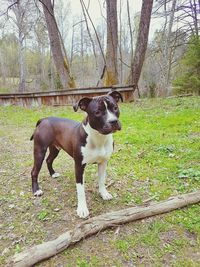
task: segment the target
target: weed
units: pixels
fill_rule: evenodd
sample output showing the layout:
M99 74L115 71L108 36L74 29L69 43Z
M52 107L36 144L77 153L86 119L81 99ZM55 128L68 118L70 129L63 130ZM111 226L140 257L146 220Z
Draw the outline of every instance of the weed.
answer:
M130 246L128 241L126 240L117 240L115 243L116 246L119 251L123 253L126 253L129 247Z
M180 169L178 177L182 179L183 178L188 178L193 179L199 181L200 181L200 171L192 168L187 169L181 170Z
M76 266L79 267L90 267L90 266L86 260L77 260Z
M22 251L20 245L18 244L16 244L15 248L15 252L18 253L20 253Z
M43 221L47 220L48 212L44 210L40 211L37 215L38 219L42 221Z

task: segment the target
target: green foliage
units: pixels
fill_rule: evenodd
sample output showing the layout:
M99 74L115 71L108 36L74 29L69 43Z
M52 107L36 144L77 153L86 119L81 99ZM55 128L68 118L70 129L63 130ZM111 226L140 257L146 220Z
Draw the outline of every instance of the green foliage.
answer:
M198 37L192 37L188 45L187 50L183 58L180 62L181 67L181 71L183 71L183 74L182 74L174 80L173 84L175 87L175 91L179 93L187 93L191 92L196 94L200 94L200 38Z
M15 249L16 253L20 253L22 251L20 245L18 244L16 244Z
M58 89L62 89L63 87L58 73L56 73L55 84L56 88Z
M39 220L43 221L47 219L48 211L42 210L44 211L40 211L37 216Z
M77 265L75 266L80 267L90 267L90 266L87 261L83 260L77 260Z
M1 63L4 64L4 67L9 70L7 74L10 77L17 77L19 72L18 57L18 42L14 34L8 34L0 38L0 47L1 59ZM1 71L1 68L0 70ZM1 75L1 72L0 73Z
M128 248L129 250L130 245L130 241L118 239L118 240L115 241L115 245L118 250L123 253L127 252Z
M149 87L149 95L152 99L153 98L156 96L156 83L154 82L150 82Z
M167 221L175 225L178 225L185 228L187 230L198 235L199 237L197 238L200 238L200 220L199 205L192 205L187 211L183 209L184 210L179 210L170 214L166 216L166 221Z
M200 171L196 170L192 168L187 169L181 170L178 177L181 178L188 178L192 179L192 178L198 181L199 180L200 182Z
M6 34L0 38L0 52L1 56L0 79L0 93L16 92L18 87L19 81L19 71L20 73L19 64L19 44L17 39L14 34ZM41 91L47 90L49 86L48 79L47 70L50 65L49 58L50 58L49 53L44 50L46 49L40 50L37 44L37 46L30 48L28 46L24 48L24 52L26 71L26 89L33 90L37 84ZM44 43L42 48L46 47ZM41 34L44 35L44 30Z
M161 145L155 150L161 152L161 153L165 153L166 154L174 152L175 146L173 145Z

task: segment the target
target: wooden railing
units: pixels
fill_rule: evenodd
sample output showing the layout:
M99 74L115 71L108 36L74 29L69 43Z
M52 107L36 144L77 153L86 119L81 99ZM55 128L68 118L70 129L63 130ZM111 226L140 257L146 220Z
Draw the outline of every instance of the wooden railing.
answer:
M112 90L116 90L120 92L123 96L124 102L129 102L133 100L133 91L134 85L127 85L126 86L122 86L100 87L93 87L73 89L63 90L58 91L38 92L17 93L7 94L0 94L0 105L17 105L27 107L31 107L44 105L57 106L68 105L72 105L81 98L86 96L91 97L104 94Z

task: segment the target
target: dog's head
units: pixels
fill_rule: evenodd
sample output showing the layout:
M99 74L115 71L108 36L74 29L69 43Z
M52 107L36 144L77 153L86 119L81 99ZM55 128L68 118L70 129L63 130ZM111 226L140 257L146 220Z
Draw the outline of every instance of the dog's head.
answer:
M87 97L80 99L73 107L75 112L79 108L84 111L87 112L88 116L87 120L92 128L96 130L100 133L105 135L118 131L116 130L121 130L121 123L119 122L119 118L120 112L117 104L119 100L123 101L122 95L118 92L116 91L112 91L105 95L100 96L91 98L87 98Z

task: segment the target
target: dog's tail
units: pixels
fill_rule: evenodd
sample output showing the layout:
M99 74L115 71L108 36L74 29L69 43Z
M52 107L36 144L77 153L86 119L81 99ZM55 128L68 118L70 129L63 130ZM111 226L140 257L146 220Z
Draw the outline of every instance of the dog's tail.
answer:
M36 126L36 127L41 123L43 119L41 119L37 121ZM30 141L32 141L34 137L34 133L33 133L30 139Z

